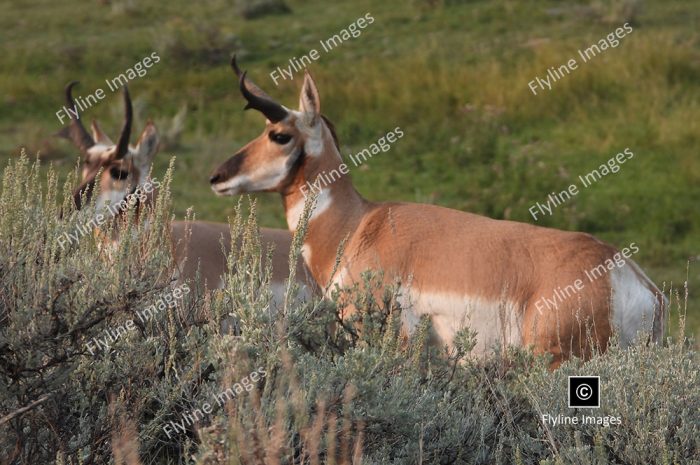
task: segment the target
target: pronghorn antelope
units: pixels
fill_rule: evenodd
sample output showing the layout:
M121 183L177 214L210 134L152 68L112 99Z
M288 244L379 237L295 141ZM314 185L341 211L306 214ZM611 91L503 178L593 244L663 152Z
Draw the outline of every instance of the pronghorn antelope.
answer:
M349 176L341 176L318 194L310 218L302 252L306 265L321 288L335 284L344 287L360 281L360 274L367 269L382 270L386 282L400 281L404 330L410 332L422 315L430 316L438 340L450 347L457 331L467 324L478 332L476 353L488 351L494 344L532 346L537 353L551 353L554 366L573 355L589 357L593 345L604 350L614 330L626 346L642 331L650 331L655 342L661 339L664 329L665 298L632 260L623 261L615 248L585 233L563 231L509 221L503 221L432 205L394 202L369 203L354 189ZM234 58L231 64L239 78L239 87L249 107L261 112L267 119L263 132L217 168L210 179L214 192L223 196L258 191L280 192L290 230L296 230L305 201L304 185L311 185L320 174L338 172L342 161L334 128L320 112L319 93L312 77L306 72L297 111L277 103L239 71ZM621 264L557 303L553 296L584 278L584 273L612 260ZM332 275L340 241L346 240L336 275ZM554 301L555 305L541 305L544 298Z
M70 124L58 134L71 140L80 150L83 156L82 181L74 193L75 204L80 209L82 197L90 199L95 186L99 184L99 196L96 200L98 211L108 205L115 205L151 182L150 173L153 158L158 149L159 138L155 125L149 120L135 147L128 144L132 122L132 107L128 89L124 86L125 121L117 144L113 143L102 131L95 120L92 124L92 136L87 132L79 119L71 119ZM229 224L200 221L172 221L171 226L172 250L176 265L177 281L193 280L199 271L199 277L209 289L223 287L223 278L226 271L228 254L231 248ZM261 228L261 237L264 253L272 247L272 270L271 285L273 293L273 305L278 306L284 301L284 294L289 273L289 254L292 237L288 230ZM301 298L308 298L312 282L300 259L297 264L296 277L301 287ZM65 89L68 108L75 108L71 89L78 83L73 81ZM152 187L139 192L150 192L136 197L150 203L156 194Z

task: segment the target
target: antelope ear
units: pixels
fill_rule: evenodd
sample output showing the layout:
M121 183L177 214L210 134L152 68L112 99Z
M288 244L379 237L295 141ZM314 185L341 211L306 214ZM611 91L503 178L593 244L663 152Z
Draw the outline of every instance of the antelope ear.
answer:
M155 125L149 120L139 139L135 148L136 157L142 160L151 160L158 150L159 142L159 136Z
M110 138L102 131L97 121L98 120L93 120L91 126L91 131L93 136L93 140L94 140L99 144L103 144L109 146L114 145Z
M307 124L312 127L318 123L320 116L320 97L315 83L309 72L305 71L304 81L300 96L300 110L303 114Z

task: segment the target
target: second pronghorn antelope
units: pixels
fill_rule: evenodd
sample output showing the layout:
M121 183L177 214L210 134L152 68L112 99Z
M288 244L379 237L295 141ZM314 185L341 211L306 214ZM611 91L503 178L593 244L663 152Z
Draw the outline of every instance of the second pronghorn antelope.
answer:
M132 122L132 106L128 91L124 85L125 122L116 145L102 131L95 120L92 124L92 135L87 132L79 119L74 119L58 134L71 140L80 150L83 156L82 181L74 193L75 204L79 209L83 198L91 199L95 186L99 184L99 197L95 200L99 212L107 205L117 205L130 195L137 194L135 198L148 204L152 202L159 182L149 177L153 158L158 150L159 138L155 125L149 121L135 146L128 145ZM171 226L172 247L178 281L192 281L199 272L199 277L209 289L222 287L224 275L227 269L227 258L231 244L229 224L200 221L172 221ZM271 285L273 293L273 305L278 306L283 303L287 280L289 276L289 254L292 237L288 230L261 228L261 239L264 249L263 253L272 248L272 270ZM300 259L297 264L296 277L301 288L301 298L309 298L313 284ZM78 82L71 82L65 89L68 108L75 108L71 90Z
M342 160L333 126L321 113L319 93L312 77L306 72L297 111L278 104L237 69L234 56L232 64L248 107L260 111L267 119L263 132L216 169L211 178L212 189L220 196L259 191L280 192L290 230L295 231L305 202L304 186L313 184L318 175L341 172L330 185L323 187L312 210L302 253L306 264L321 288L333 283L344 287L360 281L363 270L382 270L386 281L400 280L404 329L410 332L422 315L429 315L439 341L450 347L457 331L467 325L478 332L476 352L485 352L495 344L529 346L539 353L552 353L554 366L573 355L589 357L594 346L604 351L614 331L626 346L642 333L650 333L654 341L659 341L664 333L665 298L629 256L588 234L545 228L517 222L496 220L474 214L426 204L366 201L354 188L349 177L342 172ZM337 273L333 275L339 243L347 238ZM590 270L598 270L597 280L585 279Z

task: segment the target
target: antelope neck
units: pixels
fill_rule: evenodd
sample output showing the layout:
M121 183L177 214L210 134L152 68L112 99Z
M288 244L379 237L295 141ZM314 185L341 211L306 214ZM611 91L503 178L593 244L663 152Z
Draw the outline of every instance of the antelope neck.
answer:
M325 285L329 279L335 263L339 245L345 238L350 239L356 232L364 216L372 206L353 187L349 174L345 174L328 183L317 184L318 195L315 207L310 216L304 241L304 259L314 277L319 284ZM290 184L281 195L290 231L295 232L302 214L306 196L312 195L309 187L322 175L338 169L343 162L338 151L329 135L328 130L324 127L323 147L320 154L314 155L305 154Z

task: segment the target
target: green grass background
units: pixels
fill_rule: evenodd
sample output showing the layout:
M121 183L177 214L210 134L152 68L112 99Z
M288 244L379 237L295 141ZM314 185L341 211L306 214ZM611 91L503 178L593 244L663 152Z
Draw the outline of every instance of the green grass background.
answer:
M356 0L350 1L290 0L291 13L244 21L235 3L218 0L155 2L118 1L32 0L4 4L0 22L0 86L3 103L0 115L0 161L17 156L23 147L49 161L66 175L76 166L77 152L68 143L51 137L60 127L54 113L63 105L62 89L69 80L80 79L79 95L87 95L155 50L162 61L129 85L137 113L133 142L148 118L155 120L161 132L168 132L179 109L186 105L185 129L177 143L165 147L158 156L153 175L161 177L171 156L177 157L173 194L178 216L193 206L199 219L224 221L233 211L234 200L215 197L208 187L208 174L263 129L260 114L240 111L244 105L227 62L234 50L255 81L288 107L297 105L301 75L276 87L267 73L293 56L300 56L368 12L376 19L361 35L315 61L311 68L321 93L323 111L337 126L344 155L357 152L398 125L406 134L389 152L378 155L351 173L358 190L369 199L427 202L491 216L534 223L527 209L628 147L636 154L619 172L586 189L537 224L592 233L622 248L634 241L641 249L636 259L660 286L679 288L689 279L689 333L700 329L700 264L700 156L700 10L692 0L563 2L559 1ZM630 17L634 29L617 48L609 49L535 97L528 88L529 81L562 64L621 25ZM85 113L86 122L96 117L116 139L122 115L120 95L107 91L107 98ZM283 212L277 195L259 194L261 224L285 228Z

